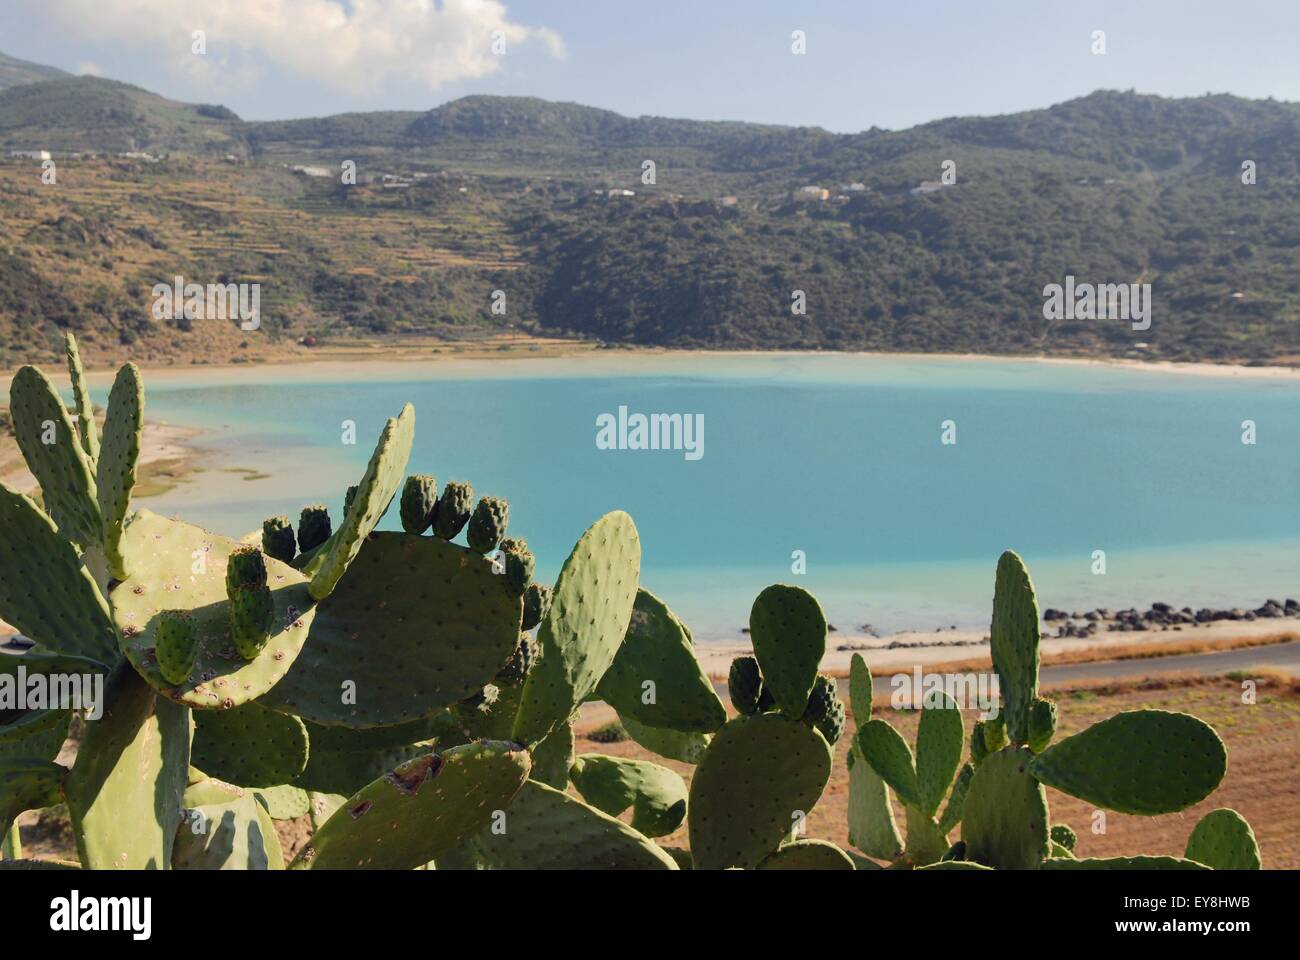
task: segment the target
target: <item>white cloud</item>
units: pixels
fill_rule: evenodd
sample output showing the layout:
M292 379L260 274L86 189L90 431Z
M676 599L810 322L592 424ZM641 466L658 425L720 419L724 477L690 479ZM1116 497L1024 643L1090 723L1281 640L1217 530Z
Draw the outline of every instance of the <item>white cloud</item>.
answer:
M100 76L103 72L100 66L94 62L88 60L78 63L76 70L76 74L84 76Z
M41 11L58 18L66 30L84 39L144 50L181 73L228 84L232 73L277 67L307 79L356 93L372 94L392 83L418 83L431 90L456 81L487 76L502 69L504 58L493 52L493 36L498 30L505 40L507 57L524 44L541 43L553 57L564 57L564 42L554 30L511 22L505 3L497 0L269 0L44 0ZM191 53L193 31L206 32L206 56Z

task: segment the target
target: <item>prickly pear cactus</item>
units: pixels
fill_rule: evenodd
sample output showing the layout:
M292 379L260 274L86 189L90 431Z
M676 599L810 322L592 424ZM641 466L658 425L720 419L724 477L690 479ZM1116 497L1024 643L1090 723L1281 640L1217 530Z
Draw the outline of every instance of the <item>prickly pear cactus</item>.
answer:
M569 773L569 778L587 803L615 818L630 807L633 811L632 827L648 837L660 837L673 833L687 817L687 786L678 774L657 764L596 754L586 754L578 756Z
M1209 812L1194 828L1185 848L1185 858L1203 864L1216 870L1257 870L1261 868L1261 858L1253 830L1240 814L1229 808L1222 808Z
M988 756L974 772L964 806L962 833L967 859L999 869L1036 869L1050 852L1048 807L1044 789L1030 772L1031 752L1025 748L1009 747Z
M1007 550L998 561L990 641L993 665L999 676L1007 729L1012 743L1023 743L1028 740L1029 714L1038 692L1040 621L1034 588L1027 569L1019 556Z
M822 840L806 839L787 844L771 854L758 865L758 870L854 870L855 866L851 858L843 851L832 843Z
M144 387L138 368L133 364L127 364L119 370L110 392L102 444L91 458L95 462L98 506L102 521L102 541L109 570L115 579L124 579L128 574L127 559L122 550L121 544L131 496L136 482L136 470L142 442L144 407Z
M296 545L294 529L287 516L281 515L266 519L263 524L261 543L263 551L267 556L286 564L291 564L296 556Z
M430 475L416 474L407 477L400 497L400 518L403 530L409 534L418 535L423 534L431 526L438 495L436 478Z
M198 712L195 717L195 731L191 752L191 763L212 777L241 787L264 788L290 783L303 773L307 765L309 749L307 729L298 718L272 711L254 701L229 710Z
M765 687L770 690L778 707L788 717L797 719L804 714L825 650L827 626L824 614L817 600L802 588L779 584L766 587L755 600L750 615L750 635Z
M497 549L508 528L509 506L505 500L495 497L486 496L480 499L469 521L467 532L467 542L471 549L484 555Z
M742 656L734 659L730 666L728 676L728 695L733 706L741 715L752 715L758 712L763 685L757 659L751 656Z
M437 537L449 541L454 539L470 520L473 506L473 488L468 482L452 481L446 484L436 506L434 518L434 532Z
M162 679L172 685L183 685L192 674L199 647L199 637L194 619L187 610L163 610L158 615L155 630L155 657Z

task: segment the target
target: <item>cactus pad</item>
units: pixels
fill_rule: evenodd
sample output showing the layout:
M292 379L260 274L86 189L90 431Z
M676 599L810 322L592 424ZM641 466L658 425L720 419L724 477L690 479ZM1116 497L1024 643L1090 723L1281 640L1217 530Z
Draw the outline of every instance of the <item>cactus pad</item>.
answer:
M1155 710L1141 710L1119 713L1051 746L1032 760L1029 770L1040 782L1096 805L1128 814L1151 815L1175 812L1201 801L1216 788L1226 772L1226 749L1213 728L1191 715Z
M766 688L770 690L778 707L787 717L798 719L804 714L825 650L827 623L820 604L811 594L799 587L779 584L766 587L755 600L750 613L750 635Z
M249 788L270 787L288 783L303 773L308 761L308 737L306 729L298 718L272 711L254 701L229 710L201 712L195 716L195 732L192 745L192 763L206 773L228 783Z
M920 809L930 818L936 814L961 762L965 741L965 733L962 715L953 699L946 693L938 691L938 704L932 705L928 702L921 712L916 745L916 772Z
M868 856L891 861L899 857L903 851L902 837L898 829L888 795L888 787L861 754L856 738L850 744L849 763L849 794L847 815L849 842Z
M1055 733L1057 722L1057 706L1055 701L1043 698L1036 698L1030 708L1027 744L1033 753L1040 753L1046 749Z
M308 643L285 677L261 699L265 705L321 723L361 727L388 725L427 716L482 689L513 654L519 637L521 601L505 590L486 559L446 541L395 532L377 532L365 539L352 565L353 570L315 610Z
M592 694L615 658L630 623L638 585L641 550L639 536L631 517L620 510L605 515L584 533L565 562L554 588L551 608L538 633L543 656L526 680L512 739L522 743L536 743L558 724L567 720L575 708Z
M254 791L255 797L273 820L293 820L306 815L310 812L310 796L306 790L287 784L275 786Z
M1074 859L1070 858L1052 858L1043 862L1040 869L1047 870L1114 870L1123 871L1146 870L1207 870L1211 868L1191 860L1165 856L1130 856L1132 857Z
M718 731L697 768L690 787L690 846L697 869L755 868L812 809L824 789L830 774L833 753L820 733L804 723L775 714L735 717Z
M495 741L483 741L434 754L430 753L405 762L349 798L318 830L290 866L294 868L327 869L413 869L456 847L490 823L495 811L507 809L527 778L530 767L527 753L514 745Z
M1024 748L1010 747L988 756L973 773L964 805L962 831L969 859L999 869L1034 869L1049 856L1050 848L1048 812L1045 790L1030 773L1031 752Z
M283 857L273 822L251 793L244 793L226 802L194 806L186 805L186 818L178 827L171 864L176 870L284 870Z
M398 417L388 420L358 487L358 491L341 524L325 552L313 564L311 595L319 600L330 595L349 566L358 555L365 540L379 523L402 483L402 478L414 439L415 413L411 405L406 403Z
M361 730L303 722L308 732L309 752L307 767L294 781L294 786L321 794L331 794L346 798L401 763L431 750L430 742L437 737L439 725L446 719L443 713L434 717L397 725Z
M576 742L572 721L557 727L531 748L533 767L531 775L533 780L561 790L565 789L569 780L569 772L576 759Z
M598 869L677 869L676 863L668 854L646 837L626 824L554 788L529 779L506 810L500 828L495 824L475 836L473 843L483 862L495 869L569 870Z
M60 788L68 771L58 764L48 761L0 759L0 835L7 833L14 820L25 811L53 806L61 802L62 798Z
M137 464L140 453L144 419L144 388L138 368L129 362L119 370L109 396L103 439L96 463L96 477L98 506L102 521L102 540L110 571L115 579L125 579L128 573L127 560L121 549L123 531L136 478Z
M961 820L963 816L965 799L969 790L969 785L974 773L975 767L972 763L967 763L961 769L954 783L942 816L938 819L938 829L946 836Z
M315 611L303 574L275 560L266 561L274 608L275 630L255 661L246 661L235 648L232 637L225 579L228 557L242 545L203 529L142 510L131 516L123 542L133 559L131 576L113 590L114 613L122 635L121 648L134 667L150 684L176 702L197 709L228 709L262 696L286 674L301 650ZM192 613L201 643L189 681L175 686L163 679L155 657L155 632L161 610L186 609Z
M164 869L169 865L187 779L191 730L189 711L162 698L127 664L120 664L106 684L104 714L97 720L89 721L73 770L66 780L65 791L82 865L89 869Z
M644 589L638 589L626 634L611 665L596 687L596 694L624 716L631 715L647 725L684 731L713 732L726 721L726 712L709 679L705 676L695 655L690 632L663 602Z
M65 335L65 348L68 371L72 386L76 411L78 416L77 427L82 447L92 468L99 455L99 440L93 412L93 405L87 384L77 342L74 334L68 331Z
M710 735L694 732L685 732L662 728L648 726L639 722L633 716L620 716L620 720L630 738L641 746L660 756L691 764L697 764L710 743Z
M859 728L857 739L859 751L876 772L897 794L903 803L919 807L922 803L915 765L911 750L902 736L886 720L874 719Z
M850 664L849 684L850 706L856 729L860 730L871 718L872 703L874 696L873 679L869 668L861 654L854 652Z
M854 870L855 866L851 858L842 850L831 842L814 839L804 839L785 845L764 859L758 866L758 870Z
M633 809L632 828L651 838L665 836L677 830L686 817L688 791L685 783L677 773L657 764L597 754L584 754L577 758L568 776L587 803L609 815L617 817L629 807Z
M105 600L91 575L84 569L74 547L56 532L54 523L29 499L0 484L0 618L50 650L111 663L117 658L118 636Z
M45 508L63 536L86 547L101 544L102 523L93 468L56 390L44 375L34 367L24 366L15 374L10 386L10 411L14 433L29 468L40 484Z
M1197 823L1187 843L1185 853L1186 859L1198 862L1217 870L1257 870L1261 868L1261 859L1255 836L1248 822L1236 811L1229 808L1221 808L1210 812Z
M1040 625L1038 607L1033 585L1028 570L1019 556L1009 549L1001 555L997 567L990 640L992 662L1000 680L1000 688L1008 733L1012 742L1021 743L1028 741L1029 712L1038 692Z

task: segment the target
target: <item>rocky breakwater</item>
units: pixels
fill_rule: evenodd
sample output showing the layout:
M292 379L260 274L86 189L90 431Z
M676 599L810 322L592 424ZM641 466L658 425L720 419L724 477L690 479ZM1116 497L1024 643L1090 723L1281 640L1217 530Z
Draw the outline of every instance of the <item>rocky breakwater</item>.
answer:
M1135 608L1114 611L1105 607L1083 612L1070 612L1049 608L1043 611L1042 620L1056 629L1054 634L1049 630L1042 633L1045 638L1084 638L1095 635L1103 629L1112 632L1133 632L1163 630L1176 630L1223 621L1254 621L1262 619L1300 618L1300 602L1288 597L1283 603L1271 598L1255 609L1234 608L1230 609L1193 608L1186 606L1179 608L1167 603L1155 602L1145 612Z

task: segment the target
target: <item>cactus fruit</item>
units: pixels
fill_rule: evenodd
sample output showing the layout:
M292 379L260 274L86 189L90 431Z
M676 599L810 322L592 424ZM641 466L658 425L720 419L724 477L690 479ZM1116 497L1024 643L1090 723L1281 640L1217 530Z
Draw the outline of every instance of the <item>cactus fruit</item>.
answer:
M327 507L321 504L312 504L304 507L301 511L297 535L299 552L306 553L313 550L325 543L331 535L331 522Z
M759 712L759 704L763 686L757 659L752 656L743 656L733 659L728 674L728 695L733 706L741 715L752 715Z
M417 535L423 534L432 524L433 514L438 498L436 478L430 475L414 474L407 477L401 494L400 505L400 520L404 531L410 534Z
M509 506L505 500L495 497L485 496L479 500L469 521L467 533L467 542L470 548L482 554L487 554L497 549L508 528Z
M179 685L187 681L194 666L198 650L198 636L194 620L187 610L164 610L159 614L155 628L155 654L160 674L168 683Z
M436 506L434 516L434 534L444 540L454 540L470 519L473 506L473 488L468 482L452 481L446 484Z
M999 713L984 720L983 739L985 750L989 753L994 753L1009 745L1005 716Z
M536 567L534 555L524 546L512 546L511 550L503 547L507 541L503 542L502 557L504 565L504 581L514 595L523 596L532 580ZM521 545L524 541L516 541Z
M263 551L267 556L286 564L292 563L296 554L296 547L294 530L287 516L280 515L266 519L263 523L261 543Z
M816 727L830 744L834 745L843 733L846 721L846 709L838 695L835 680L820 674L816 680L806 709L802 719Z
M973 726L970 737L970 752L971 762L977 766L987 757L990 752L986 746L985 731L987 721L977 720Z
M524 682L540 654L540 643L530 634L525 632L520 635L518 644L514 652L495 676L494 682L510 686L518 686Z
M1071 827L1065 824L1053 824L1050 829L1050 837L1053 843L1057 844L1069 851L1074 851L1077 841L1077 836Z
M350 485L345 492L344 503L344 514L349 513L356 496L359 489L359 485Z
M750 630L755 654L761 670L765 688L769 688L777 705L785 716L798 720L804 713L825 651L827 624L819 603L811 594L799 587L777 584L765 588L755 600L750 615Z
M524 593L521 627L525 631L530 630L539 625L546 616L550 608L552 592L550 587L539 583L531 583Z
M1052 699L1036 698L1030 710L1027 744L1033 753L1040 753L1048 747L1055 732L1057 723L1057 705Z
M268 585L265 558L260 549L252 546L243 546L230 553L226 574L227 594L230 606L230 623L231 637L236 649L245 660L253 661L265 646L274 625L274 602Z

